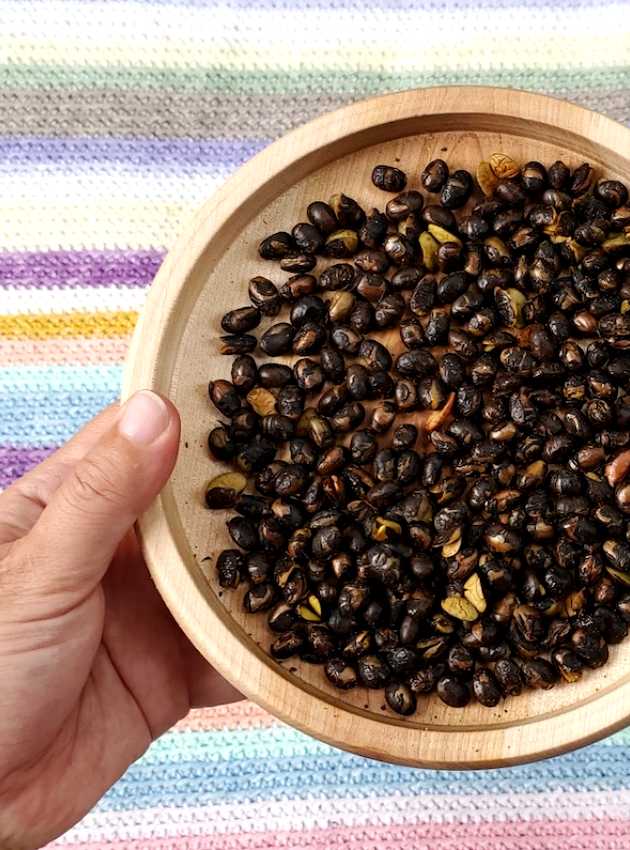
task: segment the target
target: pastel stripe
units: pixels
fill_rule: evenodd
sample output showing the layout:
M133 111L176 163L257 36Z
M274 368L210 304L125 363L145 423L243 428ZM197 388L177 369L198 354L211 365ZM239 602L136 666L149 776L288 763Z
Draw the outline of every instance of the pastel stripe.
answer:
M137 312L142 309L146 296L146 291L138 288L120 287L112 287L106 290L99 290L92 287L79 286L72 289L46 290L39 293L37 299L31 303L25 305L24 291L19 287L8 287L4 289L0 306L0 317L54 313Z
M192 711L174 727L173 732L205 731L260 728L268 728L279 726L280 722L255 704L244 700L229 705Z
M467 794L470 790L470 775L465 772L419 770L381 764L338 752L279 726L268 729L246 729L206 732L185 732L170 736L162 746L152 748L141 762L133 766L101 802L100 811L125 812L137 805L151 808L160 804L160 787L153 780L157 770L162 781L173 785L169 802L172 806L204 806L237 803L246 789L248 798L259 802L266 801L322 799L335 800L359 788L363 797L379 796L385 786L390 794L406 798L423 794ZM570 755L549 763L504 770L488 770L476 774L474 790L478 793L508 793L514 789L533 794L561 794L568 787L576 794L592 792L629 794L623 762L630 757L630 747L620 744L598 748L596 761L592 750ZM200 786L195 777L211 768L214 774L213 782ZM257 761L266 752L264 772L259 771Z
M563 817L551 821L529 820L525 824L503 819L490 823L425 823L406 825L391 823L348 826L335 823L319 828L301 826L300 813L295 812L296 828L284 831L254 831L213 835L211 849L205 834L180 836L187 850L269 850L274 847L289 850L362 850L367 847L382 850L478 850L481 842L489 850L565 850L569 846L574 850L594 850L602 846L623 850L630 835L630 819L589 820L585 819L567 820ZM159 826L150 838L104 837L102 843L90 837L80 841L56 841L51 847L79 846L85 850L173 850L173 838L161 836Z
M301 65L297 50L275 53L276 44L286 44L286 32L275 26L277 12L252 5L236 22L233 11L222 5L204 8L189 8L184 16L176 9L164 5L157 16L148 5L127 4L124 17L110 2L92 2L89 16L81 30L68 27L66 17L73 5L61 0L52 0L38 6L38 25L27 34L10 26L23 9L22 0L1 0L0 13L6 23L6 35L17 38L19 48L37 61L56 59L61 52L72 48L72 63L109 61L123 53L126 64L142 62L145 45L150 43L152 60L162 65L179 64L184 54L188 64L212 67L220 56L232 64L252 63L262 55L266 64L279 62L288 67ZM349 52L340 54L336 64L342 67L357 61L364 69L384 56L404 67L409 58L419 67L433 66L442 59L443 35L447 31L464 33L468 44L481 44L480 34L491 27L495 33L506 32L514 37L514 10L495 6L491 20L480 17L475 7L461 6L454 20L438 8L401 8L396 15L395 28L403 36L395 46L388 40L376 45L365 45L363 29L356 26L356 10L338 7L334 14L334 27L321 26L321 9L292 8L292 25L316 54L319 68L334 56L333 45L345 45ZM495 64L504 55L513 63L522 56L530 68L541 62L551 67L556 53L545 51L547 44L557 47L556 36L563 37L563 51L569 52L573 41L590 46L589 63L607 62L630 22L624 14L625 2L615 2L596 6L575 6L570 15L558 15L553 7L539 7L534 14L521 16L517 37L504 42L496 40L492 57ZM222 39L208 41L206 34L211 27L224 33ZM240 51L236 54L229 41L238 33ZM422 51L416 48L416 34L422 31ZM572 64L584 65L582 55L574 55ZM138 41L137 32L142 32L143 39ZM530 49L535 37L536 51Z
M0 392L0 445L11 446L17 448L42 448L61 445L68 440L90 419L107 405L120 397L120 383L94 390L89 384L73 390L49 389L44 397L40 392L26 393L16 392L15 387L6 392Z
M44 448L61 444L102 408L119 397L122 374L120 365L99 365L92 366L66 366L24 367L10 366L0 370L0 443L17 448Z
M60 389L70 392L80 390L87 387L104 392L109 392L120 384L122 373L120 365L57 365L48 364L39 366L10 366L0 370L0 394L15 391L19 386L25 394L56 391Z
M128 337L100 338L96 337L80 338L72 339L53 338L28 340L20 339L0 339L0 368L11 366L62 365L80 365L84 364L121 365L125 359L129 342Z
M130 311L104 312L80 312L43 315L20 314L11 316L0 316L0 338L14 339L18 338L37 339L52 337L66 338L79 337L97 337L128 336L132 333L137 317L137 313Z
M541 820L553 822L558 820L557 811L562 812L563 821L620 821L627 826L630 803L630 789L613 791L583 791L565 795L562 790L546 794L527 794L511 791L506 794L466 793L436 795L421 793L404 797L383 795L360 797L345 795L327 800L324 807L317 797L300 801L300 807L296 812L285 800L197 806L182 806L162 805L159 810L144 807L142 819L118 825L117 834L120 839L133 840L199 835L207 836L266 831L273 833L327 827L334 823L349 826L396 826L408 824L466 824L471 826L483 823L518 821L523 825ZM83 822L68 836L58 841L59 846L107 838L113 821L110 813L97 811L87 815Z
M38 191L43 212L66 199L80 199L88 218L93 205L99 205L108 199L113 206L140 203L149 198L160 204L176 204L183 207L198 204L212 194L233 168L214 163L210 166L186 171L170 172L162 168L156 169L144 166L140 169L133 165L118 164L115 170L115 179L112 181L111 167L106 163L91 163L88 167L77 166L69 173L67 168L38 166L25 172L8 164L0 169L6 171L3 178L8 198L12 199L8 209L18 209L22 206L35 204ZM31 174L33 179L25 181Z
M21 448L0 444L0 490L6 489L9 485L43 460L53 452L56 446L48 446Z
M134 250L117 248L110 250L58 250L13 252L0 250L0 289L9 287L42 288L86 286L97 287L120 286L146 286L152 281L163 259L164 251L148 248Z
M15 169L23 170L35 166L59 167L67 171L71 168L92 168L96 164L103 165L111 169L118 165L139 170L149 167L154 170L179 173L192 170L211 169L231 170L250 158L271 141L267 138L221 138L205 140L181 139L166 139L84 138L72 138L0 136L0 172Z
M475 10L463 11L457 25L440 14L423 13L405 22L405 14L400 16L399 44L395 46L367 46L361 40L361 30L352 26L355 16L339 15L335 28L328 31L316 26L320 12L305 17L301 25L309 36L309 48L318 51L317 64L324 71L342 70L350 64L360 64L366 71L377 71L397 63L408 71L424 72L444 64L444 39L453 34L460 34L469 50L478 52L483 64L490 66L490 57L483 61L488 27L479 27L479 13ZM520 68L526 65L537 71L552 70L556 62L553 49L559 36L564 39L565 67L578 69L598 64L621 68L628 62L625 53L628 28L618 10L612 7L604 10L577 10L567 17L565 31L555 15L532 16L517 39L495 40L492 61L502 61L507 68ZM34 63L53 64L59 61L59 50L71 51L76 65L107 68L123 61L130 67L142 67L147 63L141 46L131 50L134 29L145 25L130 23L127 34L117 33L91 47L82 39L61 39L63 44L49 44L48 33L40 39L33 38L20 45ZM179 34L177 30L166 38L163 29L152 46L151 54L163 68L178 68L184 52L187 57L187 66L210 71L220 68L238 69L244 56L236 57L231 46L206 41L203 31L211 22L200 22L198 33ZM264 62L273 69L296 72L304 63L298 51L285 51L286 37L280 30L265 32L265 40L260 40L260 32L266 26L256 23L256 14L244 16L245 60L249 66ZM509 9L493 11L498 35L512 36L513 13ZM423 34L422 50L414 49L412 34L421 29ZM531 41L537 38L537 53L531 52ZM583 58L588 48L588 64ZM535 31L536 22L542 27Z
M184 204L175 199L167 202L152 201L145 196L140 200L129 200L121 203L114 214L105 196L84 205L78 199L72 203L51 200L39 202L38 213L48 221L46 231L42 232L38 221L34 220L32 213L33 203L16 201L8 205L0 204L0 213L3 217L3 236L4 246L11 251L25 250L34 245L40 248L55 249L61 245L78 248L103 247L113 249L122 244L137 248L149 245L162 247L170 244L192 214L196 205ZM200 189L198 201L204 200L207 194ZM102 233L108 233L104 239Z
M217 762L225 762L225 769L236 775L247 761L255 758L261 747L273 744L277 755L268 765L269 777L261 780L259 788L261 796L276 796L277 779L281 775L283 759L290 759L291 775L283 783L286 793L299 797L323 788L333 789L355 770L367 785L385 776L400 793L408 786L410 794L421 786L436 792L446 788L451 790L466 782L467 772L416 770L392 765L386 766L332 750L317 740L305 736L278 722L273 728L218 728L211 731L188 730L180 735L162 739L149 750L142 765L135 766L129 778L130 783L145 778L144 769L167 763L177 770L179 765L202 762L208 757ZM475 787L485 791L490 787L508 787L513 778L518 778L522 790L533 791L549 790L570 779L575 788L583 787L589 774L596 770L602 782L601 789L610 788L622 780L622 775L616 767L620 748L626 753L630 752L630 739L616 736L609 745L602 744L597 767L589 766L588 751L579 751L563 758L540 764L522 766L508 771L488 770L479 773ZM224 798L230 786L199 788L197 803ZM313 768L313 784L303 782L307 772ZM120 793L118 803L124 805L124 794Z
M592 69L568 72L556 69L543 73L507 70L496 73L447 68L426 73L403 71L392 73L385 68L377 73L361 74L340 71L258 74L226 72L221 69L209 74L184 72L173 80L152 69L127 81L126 71L93 71L91 85L86 85L73 72L53 93L33 86L37 76L37 68L28 74L29 88L5 88L5 97L0 96L0 125L6 133L63 137L67 135L104 136L111 134L142 138L149 136L164 139L183 137L197 139L217 134L227 136L239 133L248 136L260 136L260 115L265 114L264 131L276 137L302 122L368 94L421 86L455 84L490 84L521 88L536 87L593 108L605 101L607 114L624 122L630 122L629 61L626 66L606 74L602 81ZM90 104L104 97L115 99L119 108L115 113L96 112ZM293 90L286 95L279 92L288 79ZM45 68L42 79L49 79L54 70ZM216 80L221 80L218 92L212 91Z
M448 63L448 55L442 55L440 61L424 69L384 63L377 69L356 65L349 61L336 68L309 65L296 68L289 76L267 60L260 68L253 69L254 61L240 62L238 68L216 64L207 69L189 68L185 65L159 66L149 63L119 66L113 64L105 69L90 63L78 66L66 63L61 56L50 62L0 63L0 83L5 90L0 102L10 118L9 102L27 103L23 96L30 90L52 89L56 101L65 87L80 88L84 97L92 89L139 89L134 98L141 104L144 98L161 94L150 89L166 88L171 96L205 92L239 95L254 94L281 98L286 103L297 94L308 94L321 102L322 93L356 93L365 96L370 93L387 90L397 83L404 85L495 84L543 87L551 91L568 90L585 91L627 88L630 61L623 43L620 50L613 52L601 64L590 63L588 79L580 75L572 62L556 60L555 65L547 68L531 67L528 62L510 63L500 68L489 67L490 63L462 62L458 54ZM211 121L211 136L224 137L232 135L224 125ZM237 100L235 116L246 128L251 117ZM177 117L169 101L166 122L153 121L156 132ZM272 127L273 113L266 111L264 129L258 122L256 136ZM20 114L19 135L28 135L28 116ZM91 120L80 128L85 135L98 117L91 110ZM3 133L11 134L14 121L2 126ZM113 120L121 120L118 110L110 115ZM314 88L318 82L326 81L326 88ZM77 103L75 108L88 110L88 106Z

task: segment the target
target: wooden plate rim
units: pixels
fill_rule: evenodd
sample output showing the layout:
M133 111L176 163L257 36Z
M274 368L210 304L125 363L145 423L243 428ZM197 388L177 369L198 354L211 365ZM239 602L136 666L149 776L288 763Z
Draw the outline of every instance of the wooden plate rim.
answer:
M625 726L630 719L630 674L613 686L605 687L573 706L512 725L443 728L411 726L392 717L380 718L323 695L306 683L298 682L270 659L249 638L241 639L230 627L230 618L219 602L211 603L203 592L198 574L187 566L185 535L169 485L137 524L144 555L155 584L182 630L214 667L248 697L285 722L332 745L381 760L433 768L480 768L504 766L550 756L593 742ZM364 100L325 115L289 133L247 162L200 208L168 254L155 279L133 337L123 378L123 399L142 387L168 394L175 355L167 363L162 355L166 338L180 327L186 316L178 315L178 305L189 278L211 242L249 200L257 198L289 168L300 167L308 174L310 159L343 140L349 141L377 128L382 133L399 124L408 124L412 134L414 123L451 116L455 130L459 121L472 127L510 119L516 133L526 125L532 134L562 144L569 133L576 147L593 157L593 147L603 149L628 170L628 160L617 151L630 151L630 130L598 113L543 95L500 88L450 86L405 91Z

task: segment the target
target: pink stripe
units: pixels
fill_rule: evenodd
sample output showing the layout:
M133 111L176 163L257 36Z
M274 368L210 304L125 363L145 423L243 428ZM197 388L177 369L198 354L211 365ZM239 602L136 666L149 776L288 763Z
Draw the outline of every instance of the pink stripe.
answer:
M20 340L0 339L0 366L37 365L106 365L123 363L128 349L129 338L111 338Z
M333 827L325 830L297 830L278 832L235 833L207 836L184 836L173 838L73 844L54 844L49 847L79 847L84 850L185 850L282 850L392 850L480 850L483 841L483 850L567 850L625 850L628 846L626 839L630 838L630 820L531 821L525 822L511 820L507 822L435 824L430 823L404 826ZM136 811L133 815L136 819L143 815Z
M280 724L277 720L253 703L244 700L230 705L191 711L188 716L178 723L174 730L183 731L187 730L200 731L263 728L267 728Z

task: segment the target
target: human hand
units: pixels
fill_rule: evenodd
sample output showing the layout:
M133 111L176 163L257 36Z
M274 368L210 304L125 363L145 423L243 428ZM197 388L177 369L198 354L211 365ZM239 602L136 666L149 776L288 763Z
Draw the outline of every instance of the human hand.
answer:
M171 474L177 453L180 425L176 408L153 393L140 392L121 409L115 406L104 411L67 445L0 495L0 850L29 850L55 838L79 820L150 743L195 706L219 704L240 696L211 669L181 633L157 593L144 564L133 529L135 518L147 508Z

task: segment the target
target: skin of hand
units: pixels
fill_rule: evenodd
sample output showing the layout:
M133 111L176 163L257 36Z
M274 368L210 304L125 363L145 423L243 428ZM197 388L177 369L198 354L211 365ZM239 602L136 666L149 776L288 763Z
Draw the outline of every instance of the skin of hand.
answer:
M133 528L134 520L147 508L168 479L176 459L180 428L177 410L154 392L140 391L122 407L109 407L63 448L0 495L0 850L32 850L55 838L79 821L150 743L194 707L229 702L240 696L205 662L180 631L160 599L143 562Z

